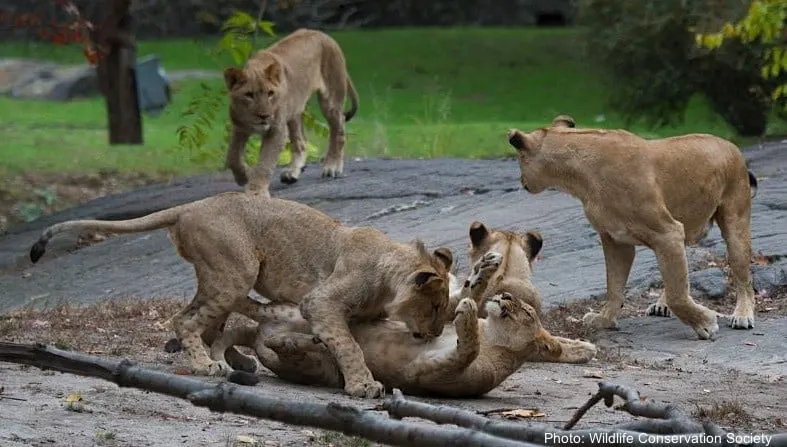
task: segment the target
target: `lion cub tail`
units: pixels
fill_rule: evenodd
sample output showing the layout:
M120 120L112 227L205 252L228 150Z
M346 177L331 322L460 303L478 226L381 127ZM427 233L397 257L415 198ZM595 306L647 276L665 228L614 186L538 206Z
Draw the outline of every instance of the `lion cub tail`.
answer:
M47 243L58 233L75 230L82 231L86 230L103 231L113 233L133 233L149 231L168 227L176 223L179 216L182 211L182 207L174 207L134 219L116 221L96 220L75 220L58 223L45 229L37 242L30 248L30 259L34 264L44 255Z
M352 106L349 110L344 113L345 118L345 122L348 122L354 117L358 110L359 100L359 96L357 91L351 79L348 74L347 79L347 85L348 91Z
M752 171L748 169L748 176L749 182L752 192L752 197L753 199L756 195L758 186L758 181L756 177Z

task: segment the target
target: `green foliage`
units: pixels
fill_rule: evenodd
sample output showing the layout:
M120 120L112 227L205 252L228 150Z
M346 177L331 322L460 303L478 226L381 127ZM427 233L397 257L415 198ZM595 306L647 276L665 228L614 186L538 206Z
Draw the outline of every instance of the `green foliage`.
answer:
M770 109L768 94L774 87L762 79L756 62L761 50L757 45L727 45L714 52L699 49L690 30L707 21L709 17L720 12L731 14L741 10L741 3L736 0L646 0L634 2L627 0L579 0L579 22L586 24L586 38L588 54L605 73L610 87L609 105L625 117L629 126L642 119L649 128L663 127L682 124L688 104L698 95L704 96L713 110L717 113L742 136L760 136L765 130Z
M783 37L784 30L787 17L787 0L754 0L750 5L746 14L738 23L727 22L722 25L720 31L712 33L696 33L695 42L697 46L713 50L717 50L721 48L725 41L737 40L746 45L760 45L764 47L761 55L762 59L760 71L762 77L767 80L775 79L787 72L787 46ZM787 96L787 81L782 79L771 93L771 99L776 100ZM787 108L787 102L782 106Z
M226 91L223 84L214 88L202 82L200 93L193 97L181 115L186 122L177 127L177 133L179 149L188 151L191 155L191 161L200 165L213 164L218 160L222 160L229 143L231 128L230 120L225 118L223 137L220 144L211 144L210 133L221 111L226 110ZM218 52L229 54L236 65L243 66L254 53L257 36L260 30L270 37L275 37L274 24L269 21L258 20L244 11L235 11L222 25L222 36L217 45ZM303 115L304 128L324 137L329 133L327 125L319 120L307 110ZM247 144L245 155L247 164L253 164L259 152L253 149L259 146L259 137L252 137ZM278 159L279 164L288 164L290 158L289 141ZM307 153L309 160L318 156L317 148L307 142Z

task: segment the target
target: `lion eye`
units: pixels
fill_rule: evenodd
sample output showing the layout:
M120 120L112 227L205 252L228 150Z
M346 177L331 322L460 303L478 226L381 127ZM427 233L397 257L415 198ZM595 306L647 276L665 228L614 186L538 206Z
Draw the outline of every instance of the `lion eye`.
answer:
M267 94L268 98L269 98L273 97L274 93L272 90L270 91L268 91Z
M245 93L245 96L248 98L253 98L254 96L254 92L250 91L249 91Z

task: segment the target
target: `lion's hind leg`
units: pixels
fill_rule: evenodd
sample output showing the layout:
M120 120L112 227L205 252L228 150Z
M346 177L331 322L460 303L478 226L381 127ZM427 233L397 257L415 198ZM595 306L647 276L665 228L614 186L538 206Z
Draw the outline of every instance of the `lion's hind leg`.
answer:
M554 336L545 331L537 339L536 347L527 359L529 362L547 362L560 363L579 364L586 363L593 359L597 352L597 347L593 344L585 341Z
M325 117L328 124L330 133L329 138L329 146L326 152L323 164L322 173L322 177L326 177L337 178L342 176L344 163L344 149L346 138L344 113L343 108L346 95L346 83L335 83L336 85L331 86L332 90L324 92L318 92L318 101L322 112Z
M192 365L198 374L223 375L232 369L224 360L211 360L203 343L202 336L205 331L219 325L240 301L247 299L248 293L256 281L259 263L248 253L239 247L227 247L227 241L219 241L226 247L223 252L200 253L203 262L194 263L198 283L196 295L186 308L173 318L172 324L186 354L190 358ZM195 244L196 252L209 250L217 241L206 240ZM236 245L242 245L242 241L237 241Z
M730 326L735 329L750 329L754 327L755 300L750 268L751 256L751 239L750 206L735 206L724 204L717 212L717 222L727 246L727 252L733 283L733 287L736 298L736 306L729 322ZM746 198L747 204L750 199Z
M666 295L665 290L662 290L658 298L656 303L649 305L646 312L648 316L653 316L670 317L671 313L667 305L666 300Z
M345 384L341 373L329 349L316 336L298 332L280 332L265 336L262 342L266 348L276 354L277 362L268 368L284 379L300 383L337 387L341 387Z
M682 223L673 220L672 222L662 225L662 231L649 233L645 241L655 253L661 275L663 280L666 303L672 313L685 324L691 326L700 339L710 339L718 330L717 313L695 302L689 294L688 267L685 248L685 235Z
M457 344L455 348L444 352L434 353L425 353L421 355L405 367L404 374L405 380L412 384L417 384L448 377L452 374L458 373L471 364L478 357L480 350L480 334L478 324L477 306L471 298L464 298L457 306L454 324L457 336Z

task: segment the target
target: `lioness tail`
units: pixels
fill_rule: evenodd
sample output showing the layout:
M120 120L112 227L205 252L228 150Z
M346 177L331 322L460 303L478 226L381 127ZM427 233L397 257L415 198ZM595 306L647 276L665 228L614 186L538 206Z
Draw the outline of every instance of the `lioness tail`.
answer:
M58 223L47 228L42 234L39 239L30 249L30 259L34 264L44 255L47 243L55 235L62 232L74 230L95 230L116 233L134 233L154 230L171 226L176 222L182 210L182 205L150 214L139 218L119 221L93 220L75 220Z
M752 198L756 196L756 194L758 186L758 181L754 174L751 170L748 170L748 174L749 182L752 192Z
M349 122L353 118L357 112L359 103L359 97L354 85L351 79L348 74L347 79L347 85L348 91L352 106L349 110L344 113L345 118L345 122Z

